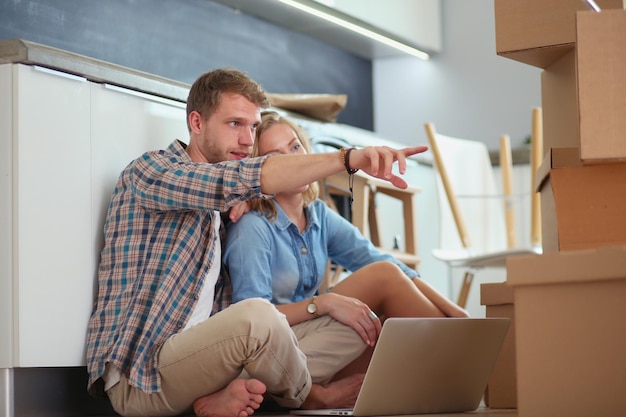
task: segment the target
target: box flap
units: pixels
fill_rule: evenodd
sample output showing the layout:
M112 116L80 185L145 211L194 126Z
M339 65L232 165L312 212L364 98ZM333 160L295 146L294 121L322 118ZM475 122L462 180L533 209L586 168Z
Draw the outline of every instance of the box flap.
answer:
M481 305L497 305L512 304L514 299L513 288L505 282L498 283L483 283L480 287L480 299Z
M537 170L535 180L536 185L537 184L536 192L540 192L544 182L547 178L549 176L550 170L555 169L573 167L579 167L583 166L582 162L580 158L579 148L550 148L546 154L543 161Z
M626 246L615 246L595 249L581 250L547 253L542 255L512 257L507 260L507 283L513 287L526 285L557 284L622 279L626 279Z
M545 69L573 49L575 46L574 42L569 43L519 50L502 52L498 52L499 56L510 59L536 67Z

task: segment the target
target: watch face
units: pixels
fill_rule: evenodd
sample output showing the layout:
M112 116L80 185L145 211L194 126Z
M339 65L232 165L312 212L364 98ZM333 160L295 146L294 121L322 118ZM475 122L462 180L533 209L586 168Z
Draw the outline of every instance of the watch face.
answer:
M315 303L311 301L311 303L309 303L307 307L307 311L312 314L315 314L317 310L317 307Z

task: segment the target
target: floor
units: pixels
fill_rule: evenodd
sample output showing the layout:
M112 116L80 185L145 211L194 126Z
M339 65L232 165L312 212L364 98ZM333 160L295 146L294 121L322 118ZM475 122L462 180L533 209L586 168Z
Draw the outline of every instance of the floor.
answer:
M517 409L499 409L499 410L482 407L473 412L459 413L435 414L422 414L417 417L439 417L443 416L448 417L462 417L477 416L500 417L517 417ZM256 413L255 416L287 417L294 417L289 414L279 413ZM191 415L183 417L193 417ZM107 416L110 417L119 417L117 416ZM103 417L102 415L97 417Z
M430 416L435 417L435 416L439 417L443 416L448 417L459 417L478 416L501 417L517 417L517 409L499 409L499 410L482 407L473 412L459 413L433 414L422 414L418 417L428 417ZM274 417L293 417L288 414L270 414Z
M11 414L17 417L25 416L67 417L71 416L94 417L112 417L117 416L107 401L103 399L98 399L88 396L86 389L86 370L83 366L74 368L25 368L13 369L11 375L12 387L5 381L0 380L0 416L6 417ZM517 409L491 409L484 406L482 401L478 410L468 413L462 413L444 414L448 417L463 416L517 417ZM283 410L270 409L254 414L258 416L289 417L289 413ZM13 392L13 413L2 413L7 410L4 406L8 405L1 393ZM33 392L38 392L37 401L33 401Z

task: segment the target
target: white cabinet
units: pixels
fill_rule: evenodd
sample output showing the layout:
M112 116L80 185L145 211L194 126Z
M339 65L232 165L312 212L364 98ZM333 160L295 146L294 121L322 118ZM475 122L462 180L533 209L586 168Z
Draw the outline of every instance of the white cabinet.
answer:
M174 138L187 139L184 104L95 83L61 72L20 64L0 64L0 335L0 368L25 367L84 366L85 334L94 299L97 263L102 242L102 228L109 199L118 175L128 162L146 150L167 146Z
M14 361L21 366L39 366L58 361L63 365L70 365L67 361L82 354L82 348L71 341L71 336L85 328L84 311L90 307L90 300L80 294L90 291L93 262L84 243L89 236L89 199L90 195L89 172L90 147L89 142L89 83L82 78L65 76L32 67L17 66L13 72L14 103L13 148L13 166L14 280Z
M12 351L12 295L13 291L12 272L12 236L13 232L12 221L12 148L11 143L12 131L11 127L13 110L12 106L13 102L11 93L12 89L11 65L0 65L0 368L5 368L11 363Z
M91 122L91 160L92 218L91 227L92 239L89 245L93 257L98 260L103 241L103 227L106 213L114 187L119 175L129 162L148 150L165 148L175 139L179 139L187 143L189 134L187 129L185 104L113 86L93 83L91 90L91 109L93 116ZM95 269L92 274L95 280Z

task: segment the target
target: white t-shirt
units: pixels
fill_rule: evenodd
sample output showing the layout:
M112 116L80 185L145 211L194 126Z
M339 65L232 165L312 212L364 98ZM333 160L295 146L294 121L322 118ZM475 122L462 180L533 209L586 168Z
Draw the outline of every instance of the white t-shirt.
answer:
M214 232L215 239L217 240L214 253L214 261L207 274L197 303L183 331L209 318L212 310L214 300L215 286L219 277L221 265L221 243L219 237L219 230L221 222L220 212L215 211Z

